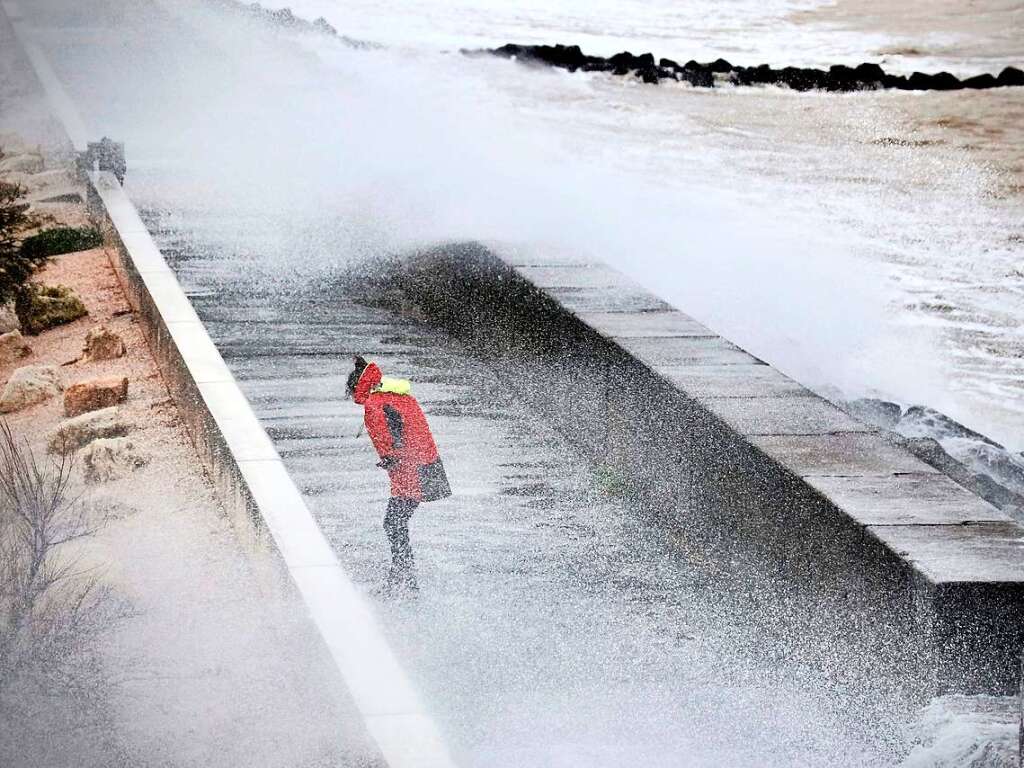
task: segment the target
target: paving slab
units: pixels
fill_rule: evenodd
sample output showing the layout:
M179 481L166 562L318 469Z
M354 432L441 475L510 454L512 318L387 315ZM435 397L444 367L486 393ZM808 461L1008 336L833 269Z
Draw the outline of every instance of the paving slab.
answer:
M702 401L716 415L744 436L765 435L815 435L845 432L876 432L874 428L858 422L831 404L819 397L793 394L788 396L744 398L707 398Z
M625 286L578 288L558 287L545 289L545 293L553 298L566 309L575 314L586 312L646 312L667 311L671 309L670 305L642 289Z
M576 315L579 319L604 336L615 338L673 337L713 337L718 335L682 312L673 310L660 312L586 312Z
M832 476L814 476L806 478L806 482L824 495L856 521L865 525L939 525L975 522L1010 522L1008 516L943 475L929 473L881 476L840 477Z
M483 242L489 252L495 255L506 264L513 267L526 266L576 266L603 265L602 260L587 256L576 251L552 246L539 245L535 243L526 243L513 244L505 242Z
M910 561L934 584L975 583L1010 584L1024 585L1024 528L1012 522L988 522L969 525L910 525L872 526L867 529L877 538L900 556Z
M758 362L753 364L740 362L726 365L708 365L677 367L659 366L659 373L689 395L699 400L707 398L742 398L813 394L799 383L785 376L771 366Z
M881 434L865 433L838 433L822 435L786 435L752 436L750 441L773 459L801 477L820 476L854 476L891 475L899 473L939 474L938 470L923 462Z
M538 288L601 288L625 286L638 287L634 282L618 271L606 266L594 266L565 265L561 266L534 266L516 267L516 272Z
M624 338L616 340L619 345L629 353L644 363L659 370L682 366L725 365L756 365L759 361L735 345L720 337L705 337Z

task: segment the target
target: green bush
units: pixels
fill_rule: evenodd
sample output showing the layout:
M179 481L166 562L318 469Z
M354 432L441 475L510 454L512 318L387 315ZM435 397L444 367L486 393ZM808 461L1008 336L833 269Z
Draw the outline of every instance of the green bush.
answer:
M102 245L103 238L97 229L86 227L81 228L61 227L44 231L23 241L21 247L21 256L30 259L44 259L57 255L91 249Z
M17 234L27 226L27 216L28 204L20 201L24 191L17 185L0 182L0 304L4 304L14 299L30 275L45 261L45 257L37 258L22 253L17 243Z
M88 314L84 305L72 289L62 285L48 286L36 283L27 283L17 295L15 303L15 311L25 333L31 335L35 335L51 328L71 322Z

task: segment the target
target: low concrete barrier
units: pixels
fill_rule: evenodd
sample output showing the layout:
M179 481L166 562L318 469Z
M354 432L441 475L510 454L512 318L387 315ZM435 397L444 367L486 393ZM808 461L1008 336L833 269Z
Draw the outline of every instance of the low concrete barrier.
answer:
M640 508L668 526L685 546L718 563L732 563L733 579L722 579L723 598L745 613L758 613L766 630L760 641L781 652L829 664L836 675L884 675L919 681L925 692L1017 692L1024 635L1024 527L912 455L893 438L870 428L604 265L527 252L468 244L425 252L393 268L408 295L431 317L486 354L516 388L593 460L627 481Z

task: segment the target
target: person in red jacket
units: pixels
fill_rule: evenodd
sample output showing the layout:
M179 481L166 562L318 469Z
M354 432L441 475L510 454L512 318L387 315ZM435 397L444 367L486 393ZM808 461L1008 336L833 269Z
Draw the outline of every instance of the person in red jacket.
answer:
M363 406L365 427L380 459L377 466L388 472L391 492L384 523L392 554L392 566L389 580L415 588L413 553L409 538L409 520L420 503L440 500L451 495L450 487L432 435L423 411L411 393L411 386L408 380L383 377L380 367L358 356L347 382L348 393L356 403Z

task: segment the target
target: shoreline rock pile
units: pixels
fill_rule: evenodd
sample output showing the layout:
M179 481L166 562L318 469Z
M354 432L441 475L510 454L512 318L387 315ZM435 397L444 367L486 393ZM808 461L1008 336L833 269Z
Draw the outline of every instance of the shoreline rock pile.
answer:
M739 66L720 58L712 62L700 63L692 60L682 64L667 58L656 60L652 53L635 55L627 51L608 57L586 55L577 45L529 45L507 44L495 49L463 50L465 55L492 55L528 63L542 64L571 71L606 72L619 76L633 76L647 83L656 84L663 80L687 82L697 87L713 87L717 83L728 83L738 86L761 85L783 85L798 91L821 90L835 92L888 89L917 91L936 90L984 89L997 87L1024 86L1024 71L1008 66L997 76L982 74L962 80L947 72L932 74L915 72L908 76L888 74L876 63L863 63L856 66L834 65L827 69L791 67L773 68L766 64L750 67Z

